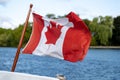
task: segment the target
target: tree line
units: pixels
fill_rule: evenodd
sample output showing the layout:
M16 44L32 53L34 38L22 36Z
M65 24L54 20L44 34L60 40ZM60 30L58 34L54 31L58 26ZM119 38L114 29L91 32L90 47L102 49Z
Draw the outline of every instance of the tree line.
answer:
M114 18L110 16L104 16L106 17L101 16L93 18L93 20L83 19L83 20L88 27L90 31L92 36L92 40L90 45L93 46L120 46L120 16L114 17ZM0 46L3 47L16 47L18 46L21 35L23 28L24 24L20 24L18 27L12 30L13 29L8 29L0 28ZM23 47L26 44L29 39L32 29L32 22L29 22L25 35L23 43ZM57 17L53 14L47 14L46 17L51 18L61 18L65 17L65 15L63 16L57 16Z

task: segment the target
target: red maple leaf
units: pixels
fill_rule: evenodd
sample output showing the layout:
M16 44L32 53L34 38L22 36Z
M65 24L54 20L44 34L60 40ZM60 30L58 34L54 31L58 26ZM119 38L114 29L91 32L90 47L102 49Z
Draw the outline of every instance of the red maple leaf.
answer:
M47 28L48 29L46 33L45 33L47 40L46 44L55 44L57 40L60 36L61 32L61 28L64 27L60 25L56 25L56 23L52 21L50 21L51 26L50 24Z

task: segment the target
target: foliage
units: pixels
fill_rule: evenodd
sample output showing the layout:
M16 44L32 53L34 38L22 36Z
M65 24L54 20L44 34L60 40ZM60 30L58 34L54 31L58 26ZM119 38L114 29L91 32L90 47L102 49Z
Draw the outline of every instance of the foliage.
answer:
M48 18L55 19L56 18L54 14L47 14L46 17Z
M114 28L113 23L113 18L109 16L104 16L106 17L98 16L100 17L95 17L92 22L90 22L88 26L89 26L90 30L92 33L92 39L93 37L91 44L92 45L101 45L106 46L104 45L109 45L112 43L109 41L112 37L112 29Z
M92 36L92 38L91 45L94 46L98 46L100 45L105 46L116 45L120 45L120 16L116 17L117 18L113 18L110 16L104 16L106 17L98 16L100 17L96 17L91 21L87 19L83 19L83 20L88 27L91 32ZM16 28L14 30L10 29L6 29L0 28L0 46L1 46L17 47L18 46L21 35L24 25L25 24L22 24L20 25ZM26 31L22 46L26 46L25 45L27 42L30 36L32 28L32 23L29 23ZM66 16L65 15L63 16L57 16L57 17L53 14L47 14L46 17L50 18L54 18L54 19L58 18L62 18Z
M21 35L23 28L24 25L22 24L23 25L19 25L19 27L13 30L9 29L4 29L0 28L0 46L5 47L9 47L7 46L12 47L17 47L18 46ZM24 46L27 42L31 33L31 28L33 28L29 25L31 24L30 22L26 31L23 43Z
M112 42L116 45L120 45L120 16L116 16L118 17L114 18L114 23L112 24L116 27L113 29L113 33Z
M89 27L89 25L91 21L87 19L83 19L84 23Z

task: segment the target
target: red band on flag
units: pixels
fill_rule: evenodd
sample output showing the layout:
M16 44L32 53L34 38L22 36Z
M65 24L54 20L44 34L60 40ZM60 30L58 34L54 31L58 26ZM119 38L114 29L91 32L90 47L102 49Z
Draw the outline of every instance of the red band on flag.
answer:
M23 53L27 53L25 54L29 53L27 54L32 54L33 50L34 51L38 44L40 40L41 36L42 29L44 28L44 23L42 19L41 18L43 17L37 14L33 13L33 27L31 36L29 41L23 51Z

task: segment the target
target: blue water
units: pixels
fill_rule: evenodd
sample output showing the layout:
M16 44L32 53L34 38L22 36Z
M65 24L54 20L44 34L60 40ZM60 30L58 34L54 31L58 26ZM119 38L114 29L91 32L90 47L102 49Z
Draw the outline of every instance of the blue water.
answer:
M81 62L73 63L66 61L55 58L49 57L43 57L32 55L24 54L20 54L20 55L16 68L16 70L14 71L19 72L33 74L44 76L56 77L56 74L64 74L67 79L68 80L120 80L120 49L89 49L88 53L84 60ZM10 71L13 63L14 57L16 52L16 48L8 48L0 47L0 70L9 71Z

